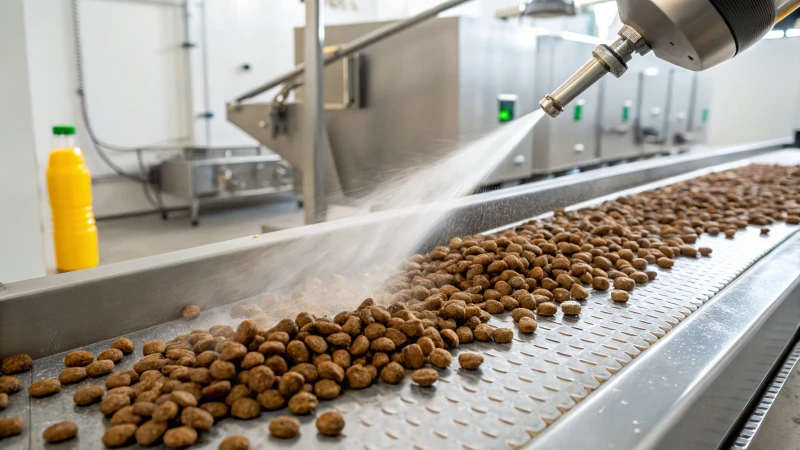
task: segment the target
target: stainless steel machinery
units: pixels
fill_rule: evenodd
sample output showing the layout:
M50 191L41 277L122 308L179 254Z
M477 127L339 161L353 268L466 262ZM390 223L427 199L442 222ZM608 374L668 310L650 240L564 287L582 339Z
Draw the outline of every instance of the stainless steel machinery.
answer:
M451 351L481 352L486 360L479 371L442 370L435 388L420 389L407 380L396 386L379 383L365 390L346 390L338 399L319 403L317 414L334 408L346 415L346 437L335 440L318 437L313 419L303 420L300 437L281 443L266 437L265 423L286 411L266 411L251 421L223 419L192 448L213 449L229 434L246 434L252 442L299 449L355 447L386 448L563 448L721 449L729 436L736 436L772 372L793 345L800 323L800 227L777 223L762 237L757 226L740 231L734 240L703 235L697 243L715 248L710 259L677 258L672 269L658 269L658 278L635 291L626 305L611 303L604 294L593 293L579 318L540 318L535 335L516 335L510 346L478 341ZM33 280L0 285L0 358L25 351L34 357L33 371L22 374L25 389L34 380L56 376L63 367L63 352L80 347L95 353L108 347L112 339L122 335L132 338L138 351L147 340L164 339L222 322L236 323L228 314L232 303L259 301L273 323L282 318L278 299L260 295L282 281L275 269L298 242L305 248L322 247L339 238L363 243L369 230L402 220L413 223L430 218L432 212L447 212L446 218L420 244L426 248L448 241L451 236L505 229L558 207L585 206L641 190L656 188L698 175L753 162L800 164L800 149L787 148L788 140L714 151L670 156L610 167L435 204L394 210L251 237ZM75 408L71 397L78 388L104 382L99 377L63 387L60 394L40 400L16 393L0 417L24 416L26 422L23 434L0 441L4 450L43 449L42 430L55 421L72 420L79 424L79 440L71 442L75 448L95 448L108 424L94 407ZM205 312L194 322L179 319L183 305L198 304ZM493 316L491 324L513 328L508 314ZM126 356L114 370L128 370L137 358Z
M291 191L294 186L292 168L283 161L280 156L259 147L185 148L179 156L165 161L158 167L158 188L162 192L186 199L190 206L191 220L193 225L199 225L199 209L201 200L218 200L270 194Z
M627 70L629 61L637 54L645 55L652 49L656 56L673 65L696 71L704 70L732 58L745 50L759 40L778 22L800 6L800 0L711 0L689 1L661 0L618 0L617 4L623 25L619 32L619 38L609 45L601 44L592 51L592 58L551 94L546 94L539 104L552 118L558 116L570 102L608 73L620 78ZM686 127L688 117L669 122L670 133L681 135ZM676 85L686 82L677 78Z

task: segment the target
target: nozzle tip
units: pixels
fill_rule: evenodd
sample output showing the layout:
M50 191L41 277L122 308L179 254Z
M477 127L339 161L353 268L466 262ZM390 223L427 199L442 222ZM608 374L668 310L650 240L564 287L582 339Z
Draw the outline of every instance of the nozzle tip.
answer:
M541 107L550 117L555 118L563 111L563 107L549 95L546 95L539 103Z

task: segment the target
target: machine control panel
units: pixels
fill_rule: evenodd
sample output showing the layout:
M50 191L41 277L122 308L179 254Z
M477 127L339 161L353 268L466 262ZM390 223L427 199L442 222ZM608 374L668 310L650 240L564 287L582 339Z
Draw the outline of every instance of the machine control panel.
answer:
M503 123L513 121L515 118L515 107L519 96L512 94L502 94L498 96L498 122Z

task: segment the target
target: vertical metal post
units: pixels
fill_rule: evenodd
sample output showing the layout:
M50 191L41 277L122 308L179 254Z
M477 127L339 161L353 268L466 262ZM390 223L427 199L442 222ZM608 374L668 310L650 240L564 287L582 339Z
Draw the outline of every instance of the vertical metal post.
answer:
M305 153L304 164L302 170L303 196L305 212L305 223L310 224L325 221L326 215L326 207L324 173L325 166L323 88L323 69L322 50L324 43L324 25L320 0L305 0L306 8L305 43L305 85L303 110L305 129L304 143Z

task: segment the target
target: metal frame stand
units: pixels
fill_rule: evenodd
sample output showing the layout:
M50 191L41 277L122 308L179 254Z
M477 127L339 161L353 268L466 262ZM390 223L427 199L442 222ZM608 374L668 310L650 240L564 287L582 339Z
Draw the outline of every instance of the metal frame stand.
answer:
M306 225L325 221L327 209L325 194L325 183L324 174L326 159L324 144L324 119L323 68L322 50L324 43L324 23L319 0L306 0L305 55L305 101L303 107L304 122L308 124L308 130L304 138L305 155L302 173L304 212Z

